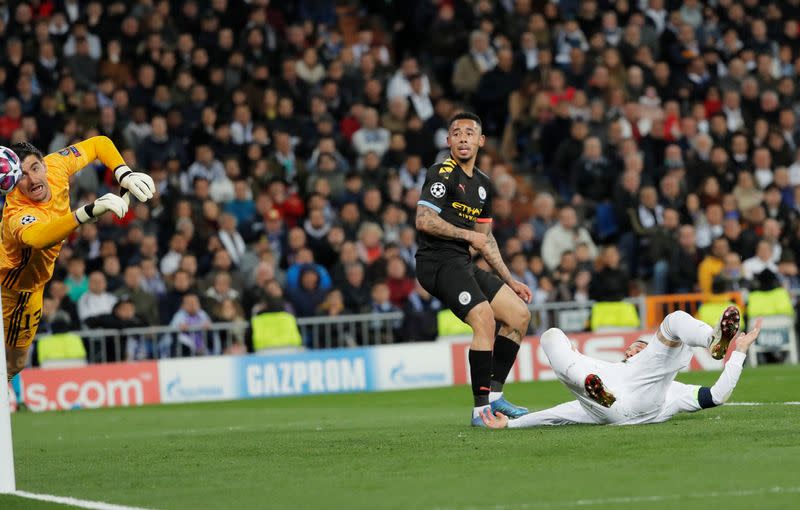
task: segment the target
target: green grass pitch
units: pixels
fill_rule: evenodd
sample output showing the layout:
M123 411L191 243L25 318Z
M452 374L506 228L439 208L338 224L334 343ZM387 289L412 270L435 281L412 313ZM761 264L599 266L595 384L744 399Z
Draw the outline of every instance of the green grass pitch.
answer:
M580 426L518 430L489 431L467 427L471 398L466 386L434 390L257 400L221 403L13 415L13 425L18 489L27 491L159 509L251 508L442 509L680 508L767 509L800 508L800 405L728 406L680 416L664 424L629 427ZM779 402L800 400L800 366L745 369L733 402ZM539 409L570 399L568 392L555 381L508 385L507 396L513 401ZM66 507L6 496L0 498L3 510ZM680 374L681 381L711 385L717 373Z

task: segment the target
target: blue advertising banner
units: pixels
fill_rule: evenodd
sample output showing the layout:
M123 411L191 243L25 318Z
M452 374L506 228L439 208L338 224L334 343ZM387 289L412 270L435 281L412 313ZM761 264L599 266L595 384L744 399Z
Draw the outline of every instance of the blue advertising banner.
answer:
M303 353L266 356L260 355L237 358L238 395L242 398L252 398L282 396L371 391L375 390L375 371L373 357L373 349L358 348L309 351Z

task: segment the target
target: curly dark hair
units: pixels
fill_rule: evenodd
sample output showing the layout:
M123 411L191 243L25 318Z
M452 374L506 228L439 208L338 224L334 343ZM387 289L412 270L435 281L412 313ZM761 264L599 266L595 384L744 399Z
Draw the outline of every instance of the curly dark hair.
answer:
M19 158L21 164L27 156L32 155L36 157L40 162L43 158L43 153L37 148L32 144L28 142L20 142L10 146L10 149L14 151Z
M480 117L474 113L465 111L455 114L450 120L448 124L448 130L455 121L464 119L469 120L474 120L482 130L482 123Z

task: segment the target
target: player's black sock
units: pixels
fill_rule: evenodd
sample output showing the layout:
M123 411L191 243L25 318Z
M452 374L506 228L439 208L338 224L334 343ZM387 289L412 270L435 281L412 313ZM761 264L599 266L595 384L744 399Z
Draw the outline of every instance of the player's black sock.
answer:
M492 373L490 387L492 392L503 392L503 386L514 363L520 346L519 344L504 336L498 335L495 339L492 362Z
M474 406L478 407L489 405L490 384L492 361L492 351L481 351L469 349L469 358L472 386L474 398Z

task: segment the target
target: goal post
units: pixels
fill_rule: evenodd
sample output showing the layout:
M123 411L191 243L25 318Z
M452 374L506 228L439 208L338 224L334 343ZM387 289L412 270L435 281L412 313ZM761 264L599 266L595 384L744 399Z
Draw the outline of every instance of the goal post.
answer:
M0 319L0 336L3 340L3 347L0 351L0 384L2 384L2 388L0 388L0 494L7 493L12 493L16 491L14 464L12 436L10 413L9 386L7 382L3 383L1 381L7 381L7 371L5 349L5 337L3 325L3 321ZM0 301L0 311L3 305Z

